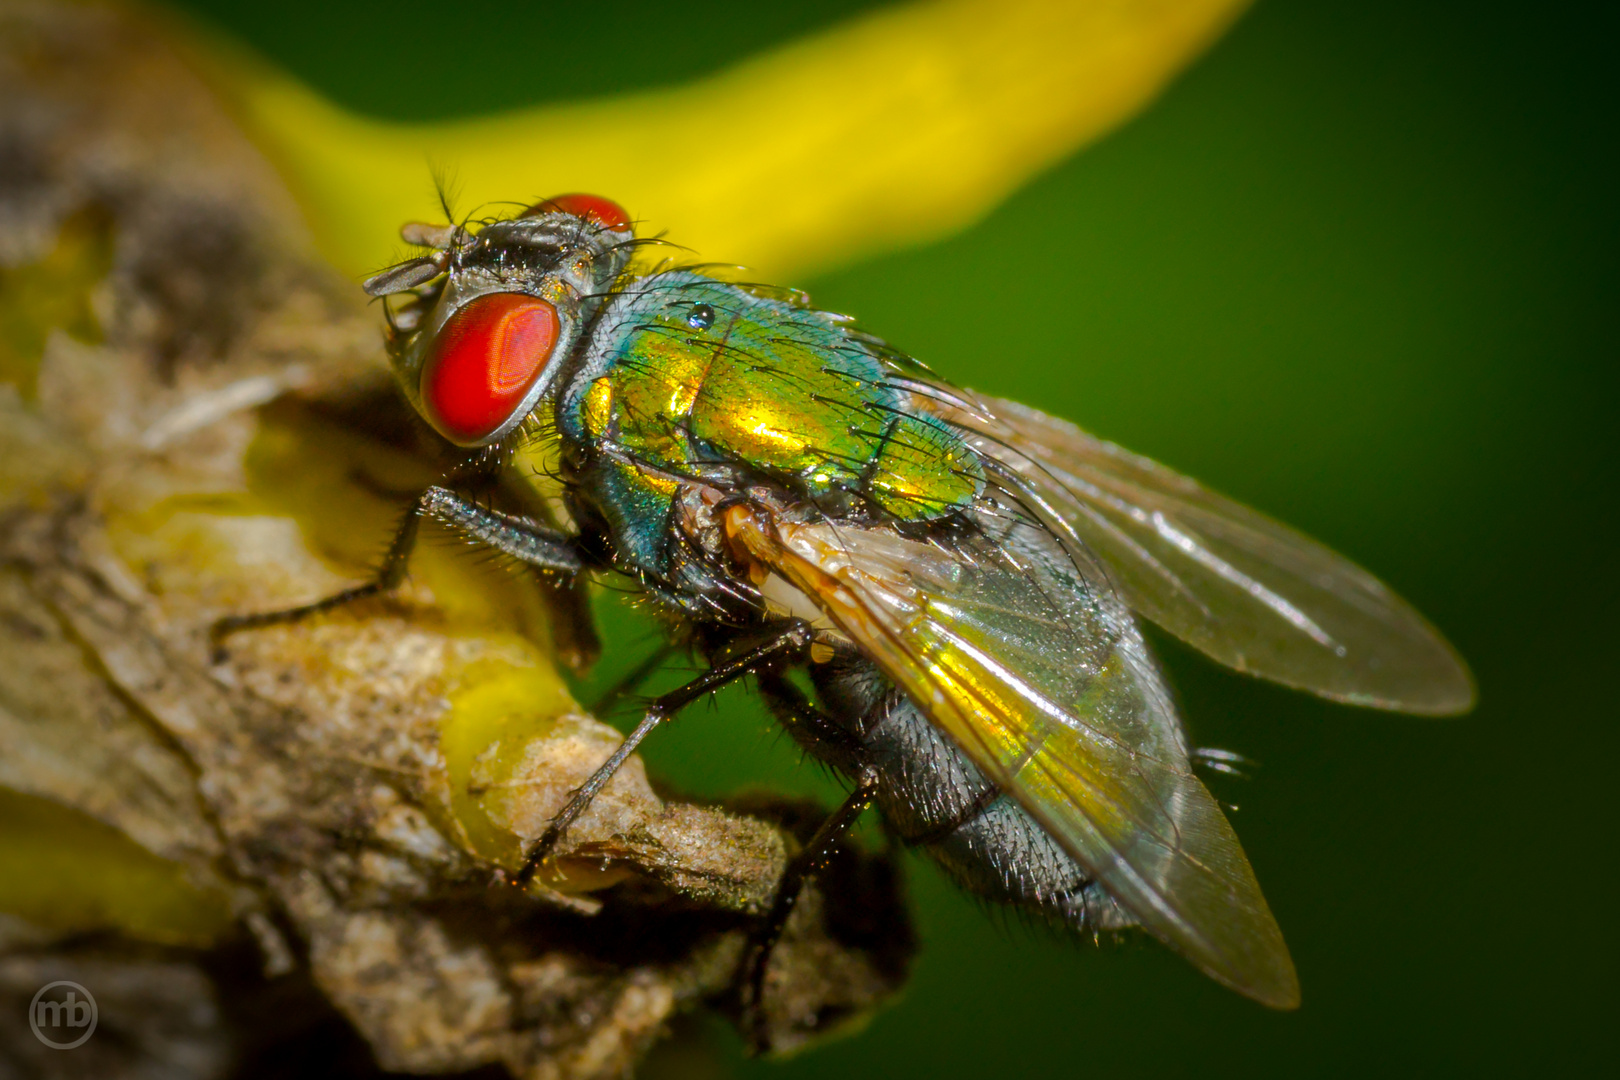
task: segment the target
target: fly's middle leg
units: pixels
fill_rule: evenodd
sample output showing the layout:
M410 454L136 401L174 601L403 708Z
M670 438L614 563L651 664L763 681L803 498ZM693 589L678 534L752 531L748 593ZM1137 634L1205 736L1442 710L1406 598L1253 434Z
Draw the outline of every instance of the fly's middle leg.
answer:
M523 887L531 881L569 827L585 810L646 736L689 704L752 672L773 669L801 658L808 652L814 634L808 624L794 619L760 644L711 668L682 686L653 700L647 708L640 723L615 751L571 796L527 854L525 864L513 880Z
M587 565L576 538L524 518L480 507L469 498L444 487L434 486L423 491L413 502L400 523L373 580L308 604L276 611L224 617L210 627L209 640L215 663L223 659L225 638L242 630L298 621L362 599L384 594L398 587L405 578L410 556L418 539L422 518L432 516L474 540L539 569L572 578Z

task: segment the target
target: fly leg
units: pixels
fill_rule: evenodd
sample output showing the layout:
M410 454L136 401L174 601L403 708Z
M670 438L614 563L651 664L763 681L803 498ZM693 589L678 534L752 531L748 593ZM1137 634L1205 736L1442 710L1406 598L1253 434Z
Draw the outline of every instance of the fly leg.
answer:
M523 562L553 573L573 577L587 564L576 538L523 518L480 507L470 499L440 486L425 489L408 509L373 580L309 604L277 611L225 617L214 623L208 634L215 663L224 660L224 640L236 631L298 621L362 599L390 592L403 582L423 517L432 516L476 541L495 548Z
M793 620L764 642L706 671L686 684L653 700L647 708L640 723L607 760L571 796L527 854L525 864L515 877L515 883L522 888L530 882L568 828L587 808L596 795L610 780L646 736L689 704L752 672L799 658L808 651L813 633L805 622Z
M823 762L849 775L856 775L860 770L861 743L852 732L815 704L796 685L779 673L761 674L758 686L768 707L782 726L801 748Z
M876 797L879 787L878 775L875 769L864 769L858 774L856 786L837 809L823 822L801 852L792 860L782 878L770 912L751 936L744 963L741 986L744 1026L756 1055L769 1048L763 1004L765 979L770 957L804 887L810 878L824 866L838 844Z

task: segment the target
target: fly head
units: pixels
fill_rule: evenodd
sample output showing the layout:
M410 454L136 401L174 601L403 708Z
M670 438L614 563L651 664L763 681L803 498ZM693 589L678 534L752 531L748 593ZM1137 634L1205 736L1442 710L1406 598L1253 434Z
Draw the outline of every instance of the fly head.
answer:
M548 393L600 300L624 271L633 238L632 222L622 207L596 195L565 195L538 203L512 219L439 226L410 223L401 229L402 239L428 252L379 272L363 284L368 294L378 297L409 296L390 316L389 353L395 372L414 407L448 440L465 448L495 444L519 426Z

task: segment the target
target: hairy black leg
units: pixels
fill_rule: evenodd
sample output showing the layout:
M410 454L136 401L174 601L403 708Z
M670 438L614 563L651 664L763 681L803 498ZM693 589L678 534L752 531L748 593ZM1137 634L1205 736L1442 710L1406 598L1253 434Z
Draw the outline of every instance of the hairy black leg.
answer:
M765 982L770 956L803 889L810 877L823 867L837 845L876 798L879 786L876 769L865 769L859 773L855 787L840 806L823 822L801 852L789 864L780 883L770 912L755 930L745 951L740 986L744 1026L756 1054L768 1049L768 1034L763 1006Z
M760 674L759 685L762 695L774 716L800 747L820 760L851 775L859 771L861 746L856 736L808 698L802 690L779 672Z
M373 580L306 605L282 610L221 618L210 627L209 638L214 660L223 660L225 637L242 630L297 621L355 601L391 591L404 580L410 556L418 538L422 517L433 516L475 540L541 569L570 576L578 573L586 565L575 538L523 518L478 507L473 501L446 488L434 486L423 491L407 511Z
M571 796L527 854L525 864L513 880L521 887L530 882L568 828L581 814L648 734L687 705L751 672L796 659L808 651L813 634L807 624L797 620L788 623L764 642L710 669L684 685L653 700L635 729L603 764Z
M542 525L527 518L480 507L470 499L442 487L429 487L417 500L417 515L428 514L461 532L471 539L496 549L522 562L541 569L570 577L585 568L586 562L576 537Z

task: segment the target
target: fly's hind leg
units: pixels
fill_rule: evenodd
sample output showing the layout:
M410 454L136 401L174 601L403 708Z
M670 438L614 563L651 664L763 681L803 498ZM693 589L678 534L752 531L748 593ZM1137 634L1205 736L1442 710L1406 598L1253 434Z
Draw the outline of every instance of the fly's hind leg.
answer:
M209 639L214 662L223 661L225 639L236 632L282 623L296 622L361 599L392 591L402 583L425 516L434 517L474 540L543 570L572 577L587 565L576 538L523 518L480 507L470 499L446 488L435 486L423 490L408 509L373 580L309 604L282 610L221 618L210 628Z
M806 655L812 639L812 632L807 624L794 619L760 644L711 668L681 687L655 698L647 708L639 724L614 752L571 796L527 854L525 864L513 881L522 888L531 881L568 828L588 807L594 798L647 736L662 723L670 719L687 705L752 672L776 668Z
M790 863L781 880L770 912L756 928L745 951L740 986L744 1028L756 1055L768 1049L767 1017L763 1007L765 981L771 956L799 897L810 878L824 867L839 843L877 796L879 785L877 770L864 768L857 776L856 786L837 809L823 822L805 846Z

